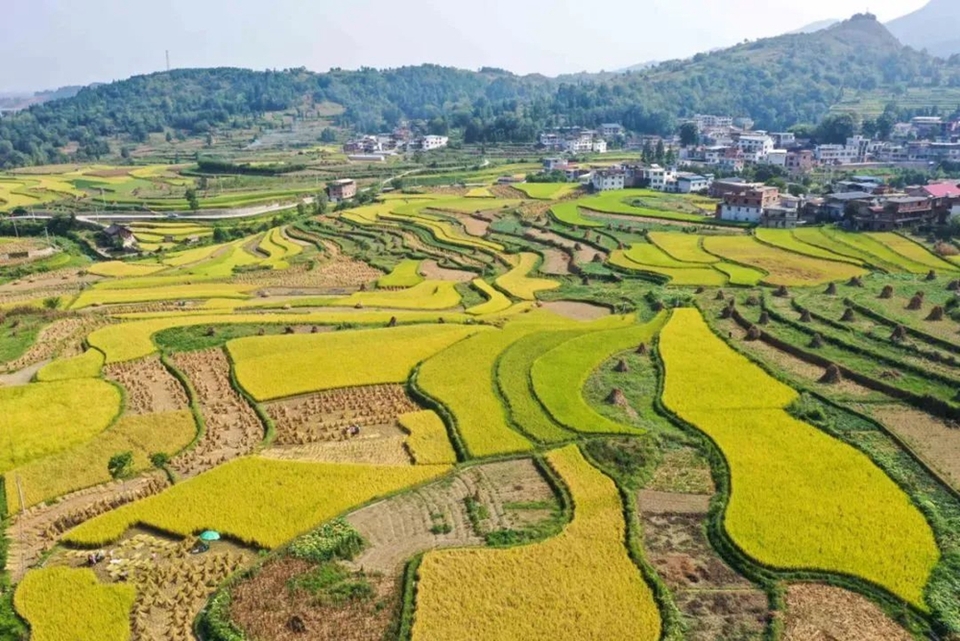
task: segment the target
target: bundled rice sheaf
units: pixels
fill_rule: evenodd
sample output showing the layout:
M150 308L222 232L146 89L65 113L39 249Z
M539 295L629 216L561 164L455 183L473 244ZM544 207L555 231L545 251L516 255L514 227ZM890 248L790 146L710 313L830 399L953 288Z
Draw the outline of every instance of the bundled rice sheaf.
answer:
M911 299L907 306L907 310L916 311L921 310L923 306L923 297L918 295L914 295Z
M819 381L820 383L829 384L836 384L842 382L843 380L842 374L839 368L836 364L830 364L827 368L824 374Z
M810 348L819 349L824 346L824 342L822 336L818 333L813 335L813 337L809 345Z
M825 291L826 296L827 295L836 295L837 293L837 288L835 283L830 283Z
M856 320L855 314L852 308L849 307L845 309L844 313L841 318L841 322L852 322Z
M880 299L889 299L893 298L894 293L894 289L891 285L887 285L883 287L883 288L879 296Z

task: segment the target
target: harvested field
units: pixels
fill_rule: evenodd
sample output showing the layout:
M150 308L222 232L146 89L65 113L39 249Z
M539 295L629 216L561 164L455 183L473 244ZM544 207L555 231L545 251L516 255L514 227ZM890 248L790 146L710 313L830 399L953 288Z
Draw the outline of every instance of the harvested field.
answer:
M569 274L569 258L567 254L558 249L543 249L542 253L544 257L544 261L541 267L541 271L545 274L550 275L560 276Z
M861 596L836 587L812 584L790 585L786 597L787 612L785 629L783 637L784 641L910 641L914 638L887 616L880 608Z
M375 465L411 465L413 461L405 445L406 435L396 427L386 426L379 426L363 430L357 437L345 436L344 440L321 442L315 442L299 445L283 445L269 448L261 453L263 457L282 460L335 463L353 463Z
M32 507L11 519L7 532L10 544L6 567L15 582L48 551L58 542L62 534L78 525L118 507L158 493L167 486L168 481L163 473L155 472L131 480L111 483L79 491L64 497L55 502Z
M268 563L251 579L240 583L231 593L230 620L242 629L248 638L275 641L299 641L305 638L320 641L380 641L388 637L395 613L399 606L401 583L400 577L366 573L365 578L375 589L369 599L351 599L338 603L320 601L306 590L292 590L289 586L292 581L311 572L316 566L308 562L291 557L283 557ZM295 619L302 625L303 632L297 632L292 624Z
M196 392L206 429L197 446L172 460L172 467L180 474L188 477L197 475L242 455L251 453L264 437L264 428L253 408L235 391L230 382L230 364L225 354L219 348L195 352L177 354L172 359L176 367L188 377Z
M69 316L52 322L41 330L35 343L19 358L4 365L3 369L8 372L14 372L43 361L51 360L54 356L67 357L76 355L82 352L82 342L86 335L98 327L106 325L109 321L99 317L91 316Z
M550 516L551 505L557 505L553 492L531 460L525 459L477 466L466 470L449 481L442 481L408 494L395 497L360 510L349 516L348 520L369 543L369 547L353 562L355 566L393 574L399 572L404 564L417 553L432 549L484 545L483 534L506 529L518 529L535 524ZM482 532L476 532L467 513L465 500L470 497L476 498L490 516L482 522ZM522 505L543 505L543 509L517 509L513 506Z
M133 529L120 541L111 547L110 561L93 567L100 580L106 583L122 584L129 583L137 587L137 596L131 616L132 641L189 641L193 639L192 627L195 617L215 590L228 576L253 563L257 557L254 552L228 542L216 542L211 545L211 550L203 555L192 555L188 552L195 542L191 539L176 541ZM49 561L47 565L77 567L86 565L89 552L64 550Z
M158 357L153 356L139 360L112 364L104 368L104 376L108 379L116 382L126 389L126 412L132 414L147 414L176 411L187 408L189 401L181 383L165 368Z
M481 238L487 235L491 222L491 221L467 215L468 216L458 216L457 219L464 227L468 234Z
M436 260L426 260L421 263L420 270L420 274L429 280L451 281L453 282L466 283L470 282L477 277L477 273L461 270L451 269L440 267Z
M881 423L901 438L935 469L939 471L954 488L960 489L960 430L957 425L947 423L921 411L901 405L865 404L857 408Z
M371 386L339 389L268 403L264 407L276 426L278 445L304 445L310 443L349 440L349 427L394 426L400 415L419 409L407 396L402 385L378 385Z
M537 229L532 229L527 233L534 239L540 242L548 242L563 247L573 249L579 244L581 245L581 249L575 251L576 258L577 262L582 264L591 262L598 250L585 244L582 244L558 234Z
M763 639L769 608L766 594L730 568L712 548L706 536L704 527L711 496L642 491L638 500L643 529L644 545L648 559L671 590L688 627L685 639L692 641L742 641Z
M740 347L763 362L770 364L802 379L818 383L824 374L823 368L819 367L780 350L760 340L754 341L745 341L746 331L732 321L722 323L734 338L742 340ZM877 393L854 382L846 379L829 386L830 394L862 400L868 397L876 397Z
M555 301L542 303L542 308L563 317L579 321L591 321L600 319L610 315L611 311L607 308L587 303L575 301Z
M691 448L685 447L665 452L662 460L655 471L653 477L645 488L650 491L668 492L674 494L692 494L711 495L715 492L715 488L710 467L707 461L697 452Z

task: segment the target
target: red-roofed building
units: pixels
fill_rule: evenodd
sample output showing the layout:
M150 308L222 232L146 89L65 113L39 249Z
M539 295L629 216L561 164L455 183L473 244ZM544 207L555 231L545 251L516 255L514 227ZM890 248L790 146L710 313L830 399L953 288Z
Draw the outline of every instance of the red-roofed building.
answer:
M937 199L951 199L960 198L960 186L955 182L942 182L929 184L911 191L911 196L926 197Z

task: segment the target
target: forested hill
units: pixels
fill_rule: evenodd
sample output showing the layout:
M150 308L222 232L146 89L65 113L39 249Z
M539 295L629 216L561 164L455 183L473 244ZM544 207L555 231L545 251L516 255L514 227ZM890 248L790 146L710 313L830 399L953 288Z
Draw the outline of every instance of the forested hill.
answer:
M171 71L84 89L75 97L38 105L16 115L0 118L0 168L60 161L95 159L108 152L107 139L144 141L151 132L181 132L189 136L251 124L267 112L305 110L326 102L343 107L336 124L367 132L388 129L402 119L422 120L426 129L438 133L459 129L468 142L532 141L541 127L559 124L594 126L602 122L620 122L633 132L674 133L677 119L697 112L751 116L761 128L780 129L802 122L815 123L837 103L844 91L901 90L907 87L960 87L960 60L944 61L902 46L873 16L862 15L817 33L788 35L757 41L631 73L569 76L552 79L536 75L520 77L499 69L468 71L429 65L388 70L332 71L319 74L302 69L260 72L228 68Z

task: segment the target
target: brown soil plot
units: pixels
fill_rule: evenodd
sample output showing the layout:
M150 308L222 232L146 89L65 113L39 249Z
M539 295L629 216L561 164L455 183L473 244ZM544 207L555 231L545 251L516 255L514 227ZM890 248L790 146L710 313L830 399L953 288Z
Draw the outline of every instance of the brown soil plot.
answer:
M238 457L252 452L264 437L264 429L255 411L236 391L230 383L230 363L221 349L210 349L202 351L174 355L172 359L176 367L186 375L195 389L205 423L206 430L194 448L176 457L172 462L172 467L181 475L188 477L202 473Z
M914 638L894 622L878 607L863 597L836 587L812 584L791 585L786 595L787 613L783 641L910 641Z

